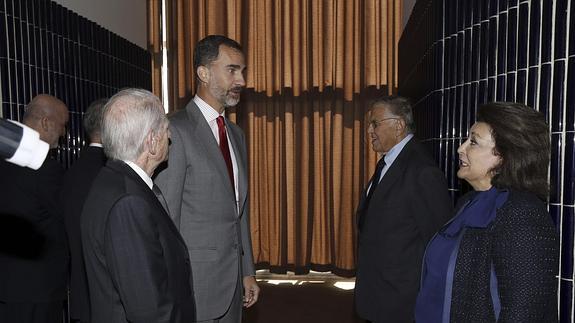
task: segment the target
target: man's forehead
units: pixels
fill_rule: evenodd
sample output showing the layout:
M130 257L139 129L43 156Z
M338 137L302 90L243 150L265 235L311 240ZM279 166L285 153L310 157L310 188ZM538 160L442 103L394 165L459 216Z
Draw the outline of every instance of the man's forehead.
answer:
M223 61L227 65L238 65L245 66L245 61L244 54L240 51L234 48L224 45L220 45L218 56L216 60L214 61ZM228 62L232 62L230 63L228 64Z
M388 109L386 105L384 104L376 104L372 106L369 112L370 119L371 118L375 118L380 117L384 115L388 112Z

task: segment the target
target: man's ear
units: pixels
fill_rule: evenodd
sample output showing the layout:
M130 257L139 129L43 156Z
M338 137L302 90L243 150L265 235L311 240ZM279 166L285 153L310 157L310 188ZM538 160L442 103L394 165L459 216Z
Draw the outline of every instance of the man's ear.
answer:
M396 124L396 130L402 133L405 131L406 127L406 123L404 119L400 118L398 118Z
M50 130L50 126L51 120L47 117L43 116L45 117L41 117L40 121L40 125L41 129L45 132L48 132Z
M207 83L209 79L209 69L205 66L199 66L196 72L198 77L202 83Z
M153 131L152 131L147 135L146 140L146 146L147 144L149 154L154 155L156 155L158 143L158 140L156 139Z
M35 118L29 121L27 125L29 126L38 132L41 140L48 142L49 140L50 127L51 127L50 123L51 121L46 117L43 117L39 118Z

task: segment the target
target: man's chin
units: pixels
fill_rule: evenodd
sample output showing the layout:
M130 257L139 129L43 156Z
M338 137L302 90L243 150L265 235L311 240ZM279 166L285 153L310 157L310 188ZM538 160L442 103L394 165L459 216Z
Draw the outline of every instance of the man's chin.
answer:
M235 107L239 102L240 101L239 98L237 99L230 99L226 100L225 105L227 107Z

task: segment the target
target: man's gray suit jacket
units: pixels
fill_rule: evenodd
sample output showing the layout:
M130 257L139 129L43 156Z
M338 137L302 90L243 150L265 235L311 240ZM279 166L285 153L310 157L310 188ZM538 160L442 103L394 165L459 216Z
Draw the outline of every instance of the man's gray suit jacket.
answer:
M170 116L171 143L169 157L166 167L160 170L155 181L165 196L171 216L185 240L189 250L193 275L193 282L196 306L196 317L198 321L217 318L225 314L231 304L238 281L241 277L255 274L253 260L248 213L248 193L247 154L244 134L238 126L230 122L226 121L230 143L236 157L239 201L237 207L235 194L231 185L225 162L216 140L200 109L192 100L186 107Z

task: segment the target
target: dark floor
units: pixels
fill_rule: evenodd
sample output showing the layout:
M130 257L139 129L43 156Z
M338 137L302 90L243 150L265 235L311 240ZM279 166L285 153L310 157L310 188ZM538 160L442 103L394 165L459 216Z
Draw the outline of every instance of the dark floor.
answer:
M354 282L348 279L340 279L336 276L328 275L290 276L258 275L259 285L262 291L259 301L251 308L244 310L243 323L305 323L309 322L320 323L356 323L363 322L356 317L353 306L353 289L345 290L333 286L337 281Z

